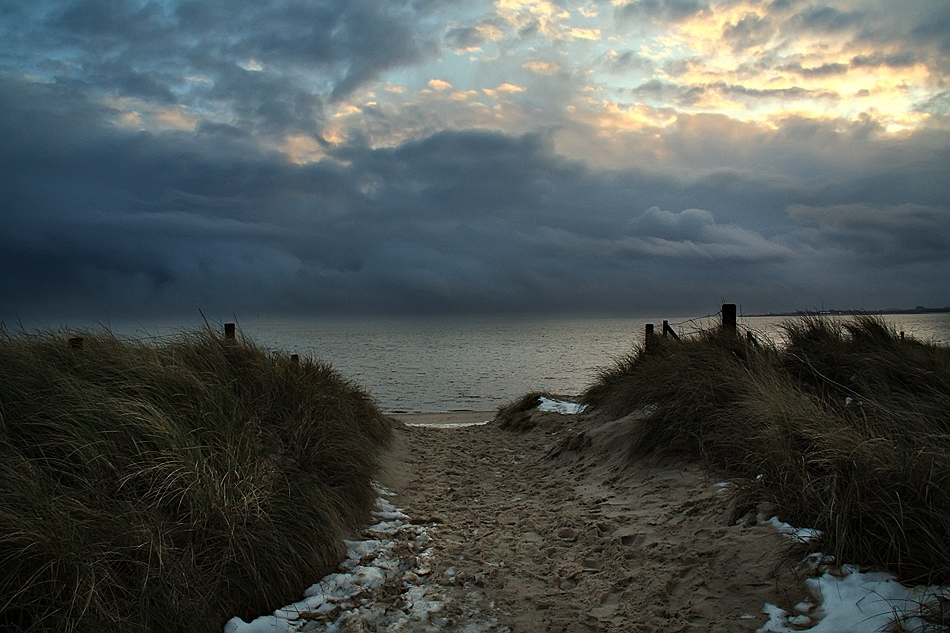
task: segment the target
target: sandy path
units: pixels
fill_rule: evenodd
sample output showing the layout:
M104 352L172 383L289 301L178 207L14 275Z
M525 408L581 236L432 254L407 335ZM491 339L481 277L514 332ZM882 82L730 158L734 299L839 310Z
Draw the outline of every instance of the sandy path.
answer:
M805 597L799 578L779 562L788 543L769 526L731 525L723 491L696 466L678 463L620 468L614 456L620 448L603 446L615 440L605 425L577 416L542 413L545 429L519 435L490 425L461 428L400 428L387 483L397 494L394 500L415 521L431 525L430 573L419 580L447 598L443 624L449 630L572 631L754 631L766 622L762 609L766 601L792 607ZM491 416L470 413L470 421ZM417 423L421 419L402 415L404 421ZM426 423L441 421L430 416Z

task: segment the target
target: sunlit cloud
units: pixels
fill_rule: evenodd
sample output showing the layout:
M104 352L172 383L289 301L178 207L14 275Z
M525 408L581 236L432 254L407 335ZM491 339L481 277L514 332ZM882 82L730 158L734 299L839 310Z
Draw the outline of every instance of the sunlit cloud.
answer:
M655 108L642 104L634 104L626 107L614 102L600 102L599 107L584 111L573 109L578 120L588 124L602 135L607 135L620 131L626 131L664 128L676 122L678 116L672 108Z
M300 165L319 161L327 156L321 144L314 138L302 135L287 136L279 147L279 150L286 158L289 162ZM338 143L342 138L337 138Z
M427 86L433 90L441 92L452 88L452 84L446 81L439 79L432 79L428 82Z
M523 64L521 66L537 74L544 75L551 75L560 71L562 66L554 62L542 61L530 61Z
M186 131L192 131L196 129L201 119L187 107L178 105L172 106L152 103L144 100L126 97L109 97L104 100L105 104L115 113L115 124L124 127L154 131L158 132L179 130Z
M567 36L572 39L583 39L596 41L601 39L601 33L599 29L583 28L572 28L567 32Z
M264 70L264 65L259 61L255 59L251 59L238 65L245 70L257 72Z

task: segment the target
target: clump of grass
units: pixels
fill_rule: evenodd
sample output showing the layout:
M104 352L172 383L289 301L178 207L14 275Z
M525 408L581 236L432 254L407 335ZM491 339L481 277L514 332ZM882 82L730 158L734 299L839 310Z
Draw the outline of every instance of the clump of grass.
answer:
M82 332L83 349L71 349L66 340L76 332L0 333L0 570L0 628L22 631L218 631L233 614L250 619L284 604L337 565L344 555L342 536L369 517L375 495L371 483L379 453L390 440L391 426L369 396L319 361L268 353L249 342L227 340L206 329L155 343L120 339L107 332Z
M843 322L813 317L786 322L787 347L753 345L738 337L721 331L700 332L677 342L658 337L605 371L581 397L584 403L616 418L645 407L648 412L629 428L634 454L674 453L703 460L712 467L729 470L752 481L742 492L749 502L767 500L779 504L784 520L821 529L825 536L820 546L843 560L888 569L907 582L950 582L950 419L950 349L902 338L877 317L859 317Z
M499 408L495 421L500 428L515 431L529 431L537 425L533 418L532 413L542 402L541 398L547 395L541 392L531 392Z

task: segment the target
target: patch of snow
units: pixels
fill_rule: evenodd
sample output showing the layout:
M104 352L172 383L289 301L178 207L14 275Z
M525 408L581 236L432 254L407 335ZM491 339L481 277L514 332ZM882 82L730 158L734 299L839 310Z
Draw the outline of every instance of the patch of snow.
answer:
M431 580L428 562L431 557L429 526L410 525L408 516L384 497L392 497L392 493L375 484L379 496L373 516L378 521L363 533L367 538L357 541L344 541L348 555L337 573L329 574L306 590L304 599L275 611L272 615L258 617L249 623L236 616L226 623L223 633L341 633L349 631L410 631L433 632L445 630L450 625L464 625L462 630L472 633L510 633L509 628L473 613L464 613L451 619L440 614L452 599L445 595L443 588ZM443 576L454 582L455 570L450 568Z
M806 615L789 616L783 609L771 604L766 604L763 610L769 616L769 620L758 633L792 633L801 629L797 628L817 619L817 624L808 630L812 633L876 633L887 630L895 620L900 621L907 631L924 631L925 624L917 615L920 606L926 599L941 596L950 599L950 587L905 587L890 574L879 572L860 572L851 566L843 566L843 577L826 573L818 577L806 579L806 586L819 604L805 621Z
M778 531L792 539L802 543L808 543L819 539L823 535L820 530L809 528L793 528L790 524L782 522L775 516L761 522L773 525Z
M544 412L553 412L570 415L581 413L586 409L586 405L541 397L541 403L538 407L538 410Z
M926 624L918 617L922 604L929 600L950 598L950 587L930 586L905 587L893 575L881 572L861 572L855 566L843 565L833 573L818 571L834 563L835 557L819 553L811 553L805 559L816 572L816 577L806 579L805 584L818 606L806 601L801 602L794 607L798 614L790 614L776 605L766 604L762 610L770 618L757 633L793 633L816 622L808 631L812 633L879 633L893 628L895 622L899 622L907 632L924 631ZM816 529L795 528L773 517L762 522L772 525L782 533L804 543L817 539L822 533Z

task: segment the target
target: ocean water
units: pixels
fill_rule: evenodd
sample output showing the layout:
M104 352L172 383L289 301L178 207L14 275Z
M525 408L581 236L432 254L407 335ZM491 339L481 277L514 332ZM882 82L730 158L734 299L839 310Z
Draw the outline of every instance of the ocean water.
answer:
M612 318L548 319L515 318L455 319L407 319L339 321L260 319L238 323L243 334L267 349L297 353L327 362L343 375L368 390L387 413L405 413L495 409L530 391L544 391L569 396L578 394L596 379L597 373L631 351L642 340L646 323L655 323L658 332L663 319L622 319ZM890 315L884 318L898 330L924 341L950 345L950 314ZM781 317L746 317L740 319L740 326L781 343ZM717 323L714 317L694 319L668 318L676 332L685 332Z

